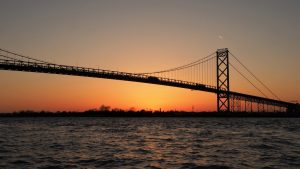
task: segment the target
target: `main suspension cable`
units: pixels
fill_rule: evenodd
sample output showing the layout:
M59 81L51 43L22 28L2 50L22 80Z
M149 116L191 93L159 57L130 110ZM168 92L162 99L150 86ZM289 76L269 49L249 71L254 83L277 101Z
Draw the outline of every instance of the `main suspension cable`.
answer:
M15 61L22 61L11 57L10 57L0 54L0 57L5 57L3 58L9 59Z
M230 66L235 70L243 77L254 87L263 95L267 98L268 98L266 94L264 93L256 86L244 75L235 67L230 63Z
M35 61L41 62L42 63L51 64L51 63L41 60L26 56L22 55L12 52L11 52L7 50L1 49L0 47L0 51L1 51L14 55L19 57L24 58ZM19 59L14 59L17 60ZM20 59L19 61L21 61Z
M236 60L249 72L252 77L253 77L262 85L274 96L279 100L281 100L272 90L261 81L258 77L254 75L255 74L251 72L239 59L230 52L229 52L234 58Z
M209 58L215 54L216 53L213 53L209 55L194 62L181 66L169 69L158 71L153 72L137 73L140 74L150 74L159 73L163 73L173 71L180 70L191 67L195 65L203 63L213 58ZM205 60L206 59L208 60Z

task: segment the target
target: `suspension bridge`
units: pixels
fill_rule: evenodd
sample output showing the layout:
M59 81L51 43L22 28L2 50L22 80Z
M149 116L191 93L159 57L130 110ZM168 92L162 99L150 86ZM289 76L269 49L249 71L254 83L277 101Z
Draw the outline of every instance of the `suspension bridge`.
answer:
M222 49L219 49L215 52L194 62L181 66L169 69L152 72L131 73L99 69L75 66L55 64L42 60L15 53L4 49L0 49L0 70L18 71L55 74L101 78L155 84L160 85L176 87L213 93L217 95L217 111L222 112L295 112L299 111L299 104L283 101L266 85L256 76L234 55L226 48ZM229 69L233 69L239 74L261 94L259 95L248 94L230 90L230 73ZM239 65L243 67L256 81L258 83L267 91L272 95L272 97L268 97L265 92L246 76L235 66L229 62L229 58L235 59Z

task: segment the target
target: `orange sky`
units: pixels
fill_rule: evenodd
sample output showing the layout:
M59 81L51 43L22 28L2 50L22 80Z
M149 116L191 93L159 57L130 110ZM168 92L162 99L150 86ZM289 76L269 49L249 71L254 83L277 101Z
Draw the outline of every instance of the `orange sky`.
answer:
M243 1L187 1L79 1L25 1L2 1L0 9L0 18L3 22L0 29L0 48L6 49L47 61L62 64L90 67L129 72L149 72L178 66L189 63L208 55L217 49L227 47L278 95L285 101L299 100L299 69L300 58L298 52L300 41L300 36L298 32L300 25L296 20L300 17L299 6L299 1ZM155 85L111 80L57 75L4 71L0 70L1 79L0 112L7 112L23 110L83 110L100 107L102 104L125 109L132 107L150 109L163 109L191 110L216 111L216 96L208 93ZM236 91L257 94L252 87L232 71L231 78L231 89Z

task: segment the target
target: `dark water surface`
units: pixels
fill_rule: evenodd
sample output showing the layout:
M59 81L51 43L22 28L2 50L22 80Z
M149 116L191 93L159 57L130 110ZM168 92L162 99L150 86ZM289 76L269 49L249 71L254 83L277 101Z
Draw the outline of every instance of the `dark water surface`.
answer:
M300 119L278 118L264 118L260 119L250 118L136 118L70 118L66 117L56 118L0 118L0 168L101 168L178 168L182 169L197 168L203 169L226 168L262 168L266 169L277 168L300 168Z

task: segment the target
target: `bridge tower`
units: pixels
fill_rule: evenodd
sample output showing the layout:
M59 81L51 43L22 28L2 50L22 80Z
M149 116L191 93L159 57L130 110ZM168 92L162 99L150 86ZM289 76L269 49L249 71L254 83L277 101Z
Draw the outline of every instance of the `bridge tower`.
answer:
M220 112L230 112L230 105L229 86L229 66L228 49L226 48L222 49L218 49L216 53L217 69L217 111Z

